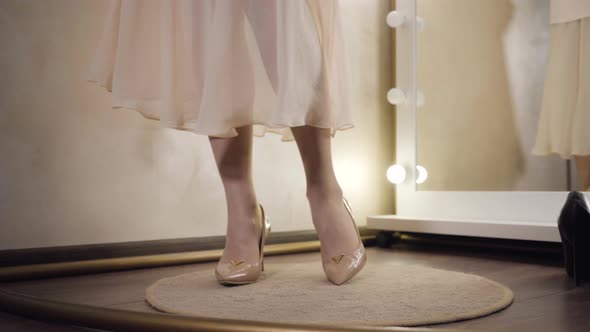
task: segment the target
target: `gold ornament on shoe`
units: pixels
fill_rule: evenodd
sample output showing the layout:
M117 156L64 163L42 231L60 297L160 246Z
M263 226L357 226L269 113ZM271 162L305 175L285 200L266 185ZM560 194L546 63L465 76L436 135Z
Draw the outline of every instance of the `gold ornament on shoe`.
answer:
M332 260L337 264L341 261L344 256L343 254L340 255L331 257Z
M236 266L244 262L245 261L237 261L233 259L230 261L233 266Z

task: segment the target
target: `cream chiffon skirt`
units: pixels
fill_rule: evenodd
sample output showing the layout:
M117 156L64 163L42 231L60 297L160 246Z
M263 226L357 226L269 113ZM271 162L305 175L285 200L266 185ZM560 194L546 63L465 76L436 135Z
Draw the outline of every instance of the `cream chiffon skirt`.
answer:
M88 72L88 81L97 83L112 93L112 107L138 110L145 118L159 120L161 127L173 128L216 137L237 137L235 128L252 124L255 136L263 136L267 131L282 135L282 141L293 141L290 127L308 125L329 129L333 138L337 130L353 128L349 98L350 73L348 55L342 30L338 0L110 0L103 30Z
M565 159L571 159L573 155L590 155L590 17L579 20L551 25L551 41L548 66L545 81L542 107L535 144L532 153L538 155L558 154Z

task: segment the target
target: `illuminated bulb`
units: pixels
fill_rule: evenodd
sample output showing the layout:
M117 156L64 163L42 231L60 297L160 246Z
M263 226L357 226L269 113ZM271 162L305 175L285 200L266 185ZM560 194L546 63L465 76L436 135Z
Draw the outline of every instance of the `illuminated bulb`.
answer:
M394 184L398 184L403 183L406 177L406 171L404 167L396 164L391 166L387 169L386 176L389 181Z
M388 91L387 96L388 101L392 104L395 105L404 103L406 101L406 97L404 92L401 89L397 88L393 88Z
M416 166L416 167L418 175L416 182L418 184L425 182L428 177L428 175L427 170L422 166L420 165Z
M387 15L386 19L387 23L391 28L395 28L400 26L404 24L406 20L405 16L401 15L398 11L392 11Z

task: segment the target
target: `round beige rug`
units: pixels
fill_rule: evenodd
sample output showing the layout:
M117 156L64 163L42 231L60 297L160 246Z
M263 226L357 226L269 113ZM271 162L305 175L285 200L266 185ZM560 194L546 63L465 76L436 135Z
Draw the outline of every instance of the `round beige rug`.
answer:
M320 261L316 264L302 263L280 263L268 264L257 282L238 286L224 286L217 283L213 270L187 273L157 281L146 290L146 301L158 310L170 313L217 318L272 322L341 325L415 326L450 322L484 316L509 306L513 300L513 294L510 289L492 280L476 275L400 263L372 264L368 262L360 272L348 282L339 286L333 285L326 279Z

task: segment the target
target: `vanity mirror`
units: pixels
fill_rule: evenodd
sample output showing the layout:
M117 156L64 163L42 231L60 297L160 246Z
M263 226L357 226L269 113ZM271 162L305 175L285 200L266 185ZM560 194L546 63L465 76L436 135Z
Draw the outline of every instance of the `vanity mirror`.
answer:
M582 190L574 162L556 154L540 155L532 150L540 151L539 129L550 50L550 0L398 0L392 3L392 10L386 21L394 35L395 86L389 92L387 99L395 105L396 125L395 167L391 168L387 178L396 182L396 215L369 216L367 226L375 229L560 242L556 219L570 190Z
M429 101L417 109L417 162L428 171L429 178L418 185L418 190L462 191L558 191L581 190L574 162L555 154L541 155L546 144L541 136L546 136L539 127L543 100L550 45L550 0L417 0L416 5L417 15L427 21L429 27L418 34L417 85ZM563 117L569 117L565 111Z

